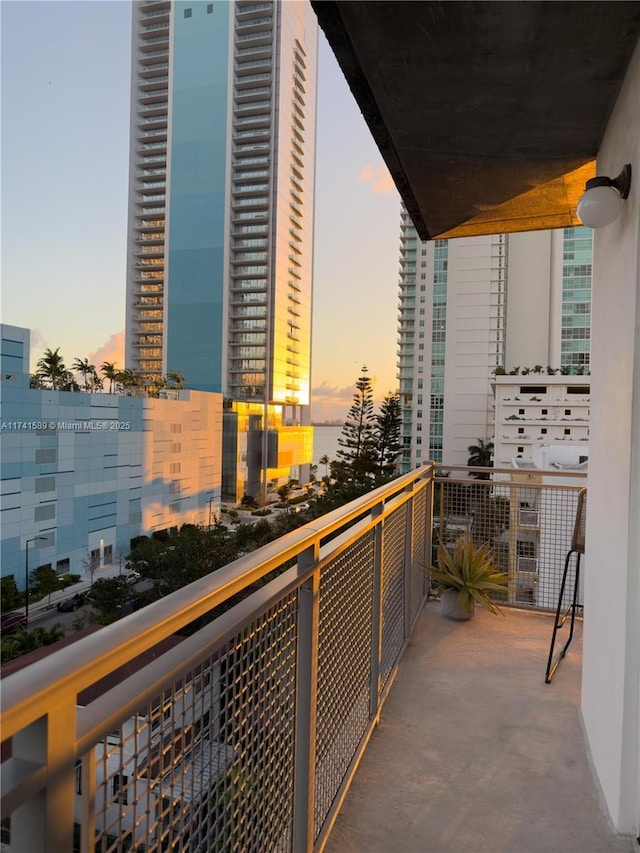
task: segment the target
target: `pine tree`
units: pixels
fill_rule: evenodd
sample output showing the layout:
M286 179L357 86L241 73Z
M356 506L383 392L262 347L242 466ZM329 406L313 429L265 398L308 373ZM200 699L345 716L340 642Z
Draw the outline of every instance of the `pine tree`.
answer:
M379 413L375 415L375 439L376 467L377 475L381 478L388 479L395 475L397 459L401 451L401 427L402 419L399 395L389 392L384 398L381 404Z
M373 401L372 380L367 374L367 367L363 365L361 375L356 382L352 405L350 409L340 437L338 443L342 449L337 450L337 455L348 468L351 475L350 479L357 483L363 483L372 478L376 469L374 437L375 421L373 409Z

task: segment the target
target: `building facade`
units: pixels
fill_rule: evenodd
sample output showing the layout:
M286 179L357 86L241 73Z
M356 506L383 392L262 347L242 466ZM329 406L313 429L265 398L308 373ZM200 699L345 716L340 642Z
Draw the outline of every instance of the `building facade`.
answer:
M513 459L533 459L535 449L545 446L558 448L569 447L583 448L581 455L588 457L590 408L590 376L552 375L539 374L522 376L496 376L494 381L495 409L494 462L496 467L510 466Z
M46 564L60 573L86 574L88 570L121 561L129 552L132 538L188 523L208 525L216 518L221 498L222 394L193 391L174 392L176 399L166 399L35 389L29 387L29 330L2 325L0 400L2 446L0 524L0 563L2 576L12 575L20 589L25 585L25 572Z
M134 4L126 349L126 364L148 381L173 369L184 375L187 387L223 393L231 401L263 405L264 448L259 459L263 482L267 479L267 407L279 407L282 425L309 425L317 43L317 22L309 4L266 2L213 3L153 0ZM308 464L303 443L294 457L292 467Z
M403 472L430 460L466 465L469 445L495 436L493 379L496 372L537 372L588 373L590 357L591 232L585 228L479 236L421 243L404 208L401 214L398 374L403 416Z

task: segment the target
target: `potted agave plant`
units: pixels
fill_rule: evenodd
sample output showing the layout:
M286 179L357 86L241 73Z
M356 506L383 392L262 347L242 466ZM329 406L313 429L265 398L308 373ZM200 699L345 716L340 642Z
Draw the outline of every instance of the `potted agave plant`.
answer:
M444 617L458 621L467 621L473 617L476 601L495 614L502 612L492 599L490 593L494 591L504 591L508 584L508 574L499 571L490 543L477 547L469 534L458 538L451 551L440 540L436 565L431 567L431 579L435 582L440 593L441 613Z

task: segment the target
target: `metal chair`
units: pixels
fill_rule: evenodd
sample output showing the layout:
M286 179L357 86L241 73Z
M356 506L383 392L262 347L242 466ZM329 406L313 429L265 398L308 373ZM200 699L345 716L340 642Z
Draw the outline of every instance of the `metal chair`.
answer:
M581 557L585 551L585 532L586 522L587 488L581 488L578 495L578 502L571 544L571 548L566 556L556 612L546 672L545 682L550 683L573 638L575 615L578 608L577 599L578 595ZM576 554L574 587L572 601L562 613L562 604L572 554ZM571 617L569 637L560 651L554 659L554 655L557 631L563 626L568 617L571 612Z

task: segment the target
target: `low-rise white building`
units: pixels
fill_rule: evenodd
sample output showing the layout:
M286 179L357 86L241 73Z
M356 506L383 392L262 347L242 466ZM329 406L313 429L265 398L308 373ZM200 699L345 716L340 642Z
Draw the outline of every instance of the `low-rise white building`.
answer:
M529 459L538 445L562 446L587 444L589 436L590 398L590 376L532 374L534 375L496 375L494 382L495 408L494 467L510 465L512 459ZM586 452L577 456L589 456Z
M222 394L179 390L173 399L35 389L29 387L29 330L5 325L1 327L0 400L1 430L0 564L2 576L13 576L19 588L24 586L26 572L47 564L59 572L82 573L119 560L129 552L131 538L188 523L208 525L216 516L221 497Z

